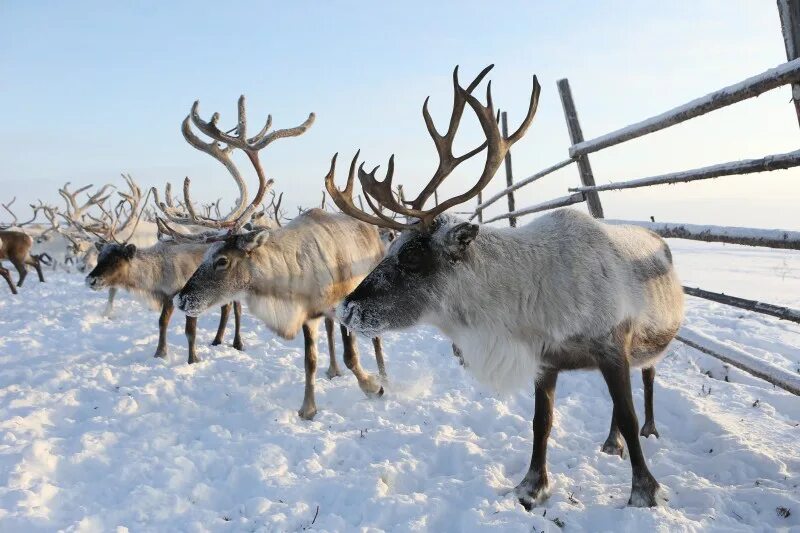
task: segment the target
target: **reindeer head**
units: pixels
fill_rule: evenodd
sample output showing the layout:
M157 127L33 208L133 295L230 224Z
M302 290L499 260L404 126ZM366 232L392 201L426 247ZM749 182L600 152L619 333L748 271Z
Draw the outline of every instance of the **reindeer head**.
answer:
M190 316L196 316L213 306L234 300L236 295L245 291L249 286L252 278L251 271L253 267L250 257L252 252L266 243L269 237L269 230L257 230L228 237L223 241L212 244L205 256L203 262L175 298L176 306Z
M128 277L131 261L135 256L137 250L135 244L104 243L106 244L97 243L99 248L99 253L96 266L92 270L85 279L86 285L93 290L101 290L108 287L124 285Z
M408 327L425 320L426 315L435 314L442 301L443 290L454 272L469 261L471 244L478 235L479 227L444 214L446 210L474 197L487 185L502 163L510 147L524 135L533 120L538 104L540 88L535 75L528 112L518 129L507 138L499 131L491 96L491 82L487 86L486 106L471 94L493 66L488 66L465 89L459 85L457 68L453 72L454 104L447 132L443 135L438 132L427 109L428 98L423 105L423 117L439 156L439 164L430 181L413 201L406 202L392 194L394 155L389 160L386 178L379 182L374 175L378 167L367 173L362 164L358 167L358 177L367 203L374 214L369 214L353 204L353 187L359 153L353 159L345 188L341 191L334 185L335 155L325 181L327 190L338 207L357 219L385 228L402 232L391 245L385 258L340 305L337 313L344 324L362 334L374 336L386 330ZM460 164L486 149L486 162L477 183L465 193L446 200L427 210L423 206L449 174ZM482 144L460 156L453 156L452 145L467 103L476 114L486 139ZM384 213L384 208L406 218L407 222L403 223Z

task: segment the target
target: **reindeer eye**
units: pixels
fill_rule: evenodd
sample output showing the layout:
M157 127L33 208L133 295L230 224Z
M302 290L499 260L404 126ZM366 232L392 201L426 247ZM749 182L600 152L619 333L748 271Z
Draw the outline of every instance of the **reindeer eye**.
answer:
M229 263L229 261L227 257L222 256L218 258L217 258L214 263L214 267L217 269L221 269L227 267Z

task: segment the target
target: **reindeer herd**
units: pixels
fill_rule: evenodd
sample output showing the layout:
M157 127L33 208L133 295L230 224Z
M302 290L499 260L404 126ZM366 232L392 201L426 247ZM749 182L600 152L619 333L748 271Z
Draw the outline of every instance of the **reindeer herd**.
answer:
M484 104L473 94L489 72L488 66L465 89L453 72L454 103L446 132L440 133L429 114L427 98L421 112L440 159L432 177L416 198L408 202L393 188L394 156L390 158L384 180L358 163L359 151L351 161L344 190L335 185L336 154L322 183L341 213L327 212L324 191L321 208L302 211L289 222L258 155L274 141L302 136L316 120L313 113L297 127L271 131L271 116L255 135L249 136L244 96L239 99L236 127L227 131L219 127L219 113L204 121L195 102L180 128L187 143L221 162L239 188L233 209L222 215L219 201L201 206L192 201L189 177L184 180L182 199L175 199L168 183L162 197L154 187L145 198L132 177L123 175L128 190L115 193L109 184L90 194L91 185L71 191L68 184L58 191L64 202L64 209L39 202L30 221L19 222L8 204L1 204L13 218L12 227L0 231L0 259L8 259L20 275L17 285L21 288L29 264L44 282L41 265L54 263L49 253L31 254L32 246L60 238L68 249L64 261L85 273L89 289L109 291L108 313L117 289L129 291L160 310L156 357L167 358L167 328L176 306L184 312L189 364L198 362L195 346L198 315L217 305L222 312L213 345L222 343L231 308L235 319L234 348L243 350L240 332L242 303L276 335L291 340L302 330L305 343L305 392L298 416L311 420L317 411L314 393L319 325L325 322L329 352L328 379L341 375L335 354L334 321L339 321L346 365L367 397L383 396L387 379L380 334L421 324L433 325L450 337L463 355L464 366L479 379L503 391L535 384L533 451L529 470L513 493L527 509L544 502L550 492L545 453L552 425L556 380L561 371L598 368L607 384L613 404L610 433L601 450L622 456L626 444L633 472L630 505L656 506L659 486L647 467L638 437L658 436L653 416L654 365L661 358L683 319L683 294L667 245L660 237L642 228L607 225L578 211L566 209L545 214L524 227L501 229L462 221L445 212L474 198L487 186L512 146L524 136L536 114L541 89L535 76L527 113L517 130L506 137L499 130L489 82ZM444 180L463 162L485 152L485 164L476 182L465 192L425 208ZM485 140L458 157L452 146L467 106L477 118ZM630 367L643 368L646 422L639 432L630 384ZM355 334L372 339L379 375L373 377L360 366ZM236 149L246 154L259 181L251 201L247 184L231 156ZM354 202L354 183L357 175L369 211ZM27 233L39 213L50 223ZM10 272L0 266L0 273L16 295ZM152 193L155 209L147 206Z

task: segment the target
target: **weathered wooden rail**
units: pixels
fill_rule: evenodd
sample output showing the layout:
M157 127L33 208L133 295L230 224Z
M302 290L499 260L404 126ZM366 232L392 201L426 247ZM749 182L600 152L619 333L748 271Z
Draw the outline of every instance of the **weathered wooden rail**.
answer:
M588 155L592 153L672 126L786 85L792 85L792 96L800 123L800 4L800 0L777 0L788 61L766 71L698 98L660 114L589 140L584 140L569 82L565 79L559 80L557 85L571 142L568 158L515 183L511 179L510 156L506 161L506 188L484 201L480 198L476 209L470 217L486 223L507 219L515 223L519 217L584 202L594 217L605 218L598 193L602 192L679 183L761 172L768 172L800 166L800 150L753 159L721 163L699 168L596 186ZM608 223L644 226L664 237L782 249L800 250L800 231L772 230L677 223L662 223L639 221L607 220ZM702 334L683 328L676 338L685 344L800 396L800 377ZM575 162L582 186L568 188L571 194L522 208L516 208L511 193ZM800 311L776 305L685 286L683 291L688 295L793 322L800 323ZM503 197L509 197L509 212L486 218L486 209Z

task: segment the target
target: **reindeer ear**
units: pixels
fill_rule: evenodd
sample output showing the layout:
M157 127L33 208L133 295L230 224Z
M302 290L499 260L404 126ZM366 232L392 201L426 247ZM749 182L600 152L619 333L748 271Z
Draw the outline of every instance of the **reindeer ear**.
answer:
M444 243L446 251L452 260L458 260L462 259L470 243L474 240L477 235L479 230L479 226L465 222L457 225L447 230L447 232L444 237Z
M262 245L268 240L270 234L269 230L256 230L237 236L236 247L243 251L249 252Z
M137 249L136 245L132 244L126 244L124 248L125 255L128 259L132 259L133 258L135 254Z
M104 243L100 241L96 241L95 240L94 245L98 252L101 251L104 246Z

